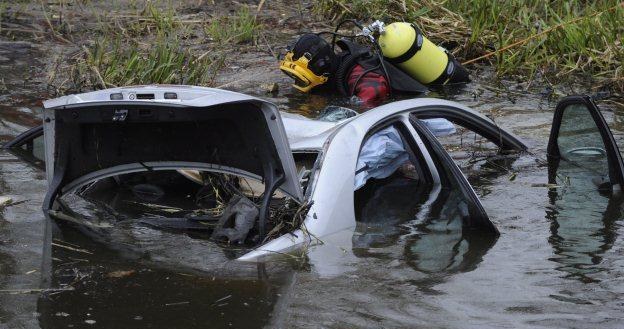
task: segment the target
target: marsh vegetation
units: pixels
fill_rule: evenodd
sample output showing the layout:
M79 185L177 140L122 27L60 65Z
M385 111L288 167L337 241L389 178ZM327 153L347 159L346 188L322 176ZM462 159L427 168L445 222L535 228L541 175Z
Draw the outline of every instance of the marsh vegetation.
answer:
M427 0L423 1L405 0L321 0L314 5L314 12L328 19L337 20L349 17L364 20L382 19L388 22L402 20L415 23L432 41L448 48L463 62L495 66L498 76L520 75L531 80L538 75L554 83L580 77L597 81L600 86L610 87L621 92L624 88L624 72L622 68L624 61L624 48L621 41L624 37L624 4L618 0L594 1L560 1L514 0L492 1Z
M269 53L274 58L279 56L279 49L288 43L288 39L307 30L317 31L329 29L344 18L354 18L363 22L376 20L413 22L434 42L448 49L471 69L492 67L498 79L512 79L553 86L563 82L580 81L593 83L596 89L606 90L618 97L624 89L624 48L621 41L624 36L624 6L617 0L589 2L577 0L569 1L506 0L502 1L410 0L322 0L310 3L283 1L274 4L254 3L219 3L207 1L174 3L169 1L123 1L104 4L90 1L67 0L56 3L30 2L6 3L0 6L0 33L10 38L29 36L54 42L65 49L53 52L47 79L52 91L57 94L131 84L176 83L215 86L215 79L223 70L234 63L241 47Z

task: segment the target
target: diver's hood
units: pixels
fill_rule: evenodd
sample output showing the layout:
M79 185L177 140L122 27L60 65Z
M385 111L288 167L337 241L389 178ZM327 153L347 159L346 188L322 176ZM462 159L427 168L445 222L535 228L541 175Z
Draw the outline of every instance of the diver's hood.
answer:
M300 202L303 198L292 155L278 109L274 104L254 97L228 91L198 87L161 85L125 87L67 96L45 102L44 129L46 156L46 170L50 189L43 209L49 209L57 196L77 189L99 179L130 172L157 170L192 169L216 171L246 176L262 180L268 185L272 184Z

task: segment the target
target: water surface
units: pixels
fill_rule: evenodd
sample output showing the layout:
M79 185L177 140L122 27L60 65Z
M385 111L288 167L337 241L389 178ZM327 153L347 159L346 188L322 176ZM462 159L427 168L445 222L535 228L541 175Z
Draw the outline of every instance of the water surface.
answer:
M494 118L496 122L526 141L532 153L510 158L493 158L473 162L474 157L457 157L501 235L496 239L438 229L435 219L454 217L442 205L453 204L453 193L404 189L400 184L391 186L397 196L381 207L370 207L369 220L358 224L356 230L328 237L324 246L310 250L305 258L258 265L232 262L232 257L209 242L192 236L138 227L122 235L94 241L75 229L55 233L51 270L52 286L61 290L37 293L41 277L43 218L40 208L46 187L43 173L5 152L0 153L0 193L22 203L0 210L0 328L203 328L207 327L226 328L288 327L297 328L485 328L624 328L624 250L622 242L621 201L598 194L579 182L555 189L549 188L545 151L554 105L541 93L512 94L498 93L479 79L462 89L432 94L458 101ZM2 43L6 61L0 64L8 89L1 97L0 138L3 142L40 121L40 99L47 97L41 88L23 83L41 55L36 48L21 45L19 57L5 53L15 45ZM326 104L343 104L339 100L317 96L297 96L285 89L274 100L284 109L314 117ZM624 129L616 108L603 111L621 146Z

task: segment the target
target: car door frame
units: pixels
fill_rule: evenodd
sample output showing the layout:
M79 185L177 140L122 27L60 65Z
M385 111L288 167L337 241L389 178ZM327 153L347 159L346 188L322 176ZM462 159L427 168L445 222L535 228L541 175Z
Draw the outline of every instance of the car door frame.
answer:
M418 133L414 130L409 121L409 118L403 114L391 117L369 128L362 140L359 146L359 153L366 142L372 135L386 128L394 126L399 133L401 137L408 145L410 155L421 158L411 160L418 161L417 173L427 183L432 184L436 184L440 182L438 170L422 141Z
M410 114L418 119L424 119L443 118L472 131L484 137L501 148L506 151L526 151L528 148L525 143L515 136L500 127L492 120L466 107L460 107L441 104L421 107L413 110Z
M458 103L446 100L427 98L418 98L390 103L373 109L346 121L328 137L324 152L323 167L312 187L311 199L314 203L310 211L312 218L308 217L305 222L306 229L317 236L322 236L355 226L355 218L353 208L353 193L338 193L336 185L342 186L344 192L348 187L353 188L355 180L354 175L360 148L369 131L395 120L401 120L409 131L426 160L435 184L439 184L439 168L434 162L415 128L410 122L410 116L415 113L424 115L453 117L462 122L471 122L481 131L489 131L494 143L502 148L521 151L526 149L526 145L515 136L494 124L491 120ZM469 183L445 150L443 164L450 167L454 178L458 180L464 194L468 194L470 202L479 204L473 207L480 218L489 218ZM490 231L499 234L493 224L487 225ZM440 145L436 138L431 137L431 143ZM352 144L357 141L357 146Z
M585 105L601 135L607 156L609 168L609 179L615 189L618 184L620 191L624 185L624 162L614 137L604 117L592 97L585 95L571 95L563 98L557 104L554 114L547 149L547 154L548 158L557 162L562 158L557 141L563 118L564 111L568 106L576 104Z
M2 148L24 161L37 169L45 171L45 159L40 159L29 153L31 150L33 141L39 137L43 138L44 130L42 124L29 129L27 131L23 132L10 141L3 145ZM27 145L28 150L22 150L20 146Z
M437 168L440 175L440 184L444 187L448 187L452 185L449 180L452 179L456 182L459 189L468 205L469 219L470 221L467 226L474 229L481 228L489 232L499 236L499 231L491 221L475 191L452 158L437 139L426 126L417 118L410 115L410 123L420 135L421 140L425 140L428 145L431 149L426 151L434 158L434 163L437 163L441 166L448 168L448 173L453 177L445 177L446 175L444 168Z

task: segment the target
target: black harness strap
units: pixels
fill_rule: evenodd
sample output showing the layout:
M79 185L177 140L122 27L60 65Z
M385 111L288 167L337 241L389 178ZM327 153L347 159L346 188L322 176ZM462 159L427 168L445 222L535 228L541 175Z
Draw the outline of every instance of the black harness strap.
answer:
M412 58L422 47L423 41L423 37L421 31L417 27L412 24L410 24L414 29L416 33L416 37L410 48L403 54L397 57L393 58L386 58L387 61L393 64L400 64L405 62Z

